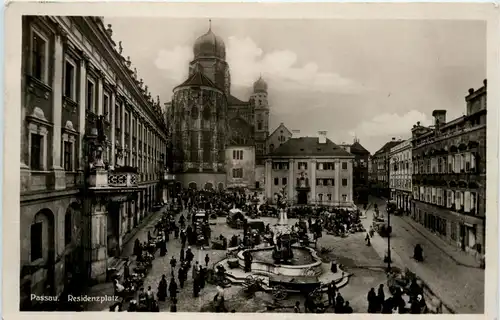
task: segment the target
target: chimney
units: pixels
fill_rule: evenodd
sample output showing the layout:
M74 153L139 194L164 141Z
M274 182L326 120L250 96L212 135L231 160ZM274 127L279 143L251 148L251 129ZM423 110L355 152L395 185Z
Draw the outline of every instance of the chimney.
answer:
M300 130L295 130L297 129L293 130L292 131L292 138L299 138L300 134Z
M446 122L446 110L434 110L432 114L435 120L435 127L438 128L441 124L445 124Z
M392 137L392 141L396 141L396 138L394 137Z
M326 139L327 131L318 131L319 140L318 138L318 140L320 144L324 144L326 143Z

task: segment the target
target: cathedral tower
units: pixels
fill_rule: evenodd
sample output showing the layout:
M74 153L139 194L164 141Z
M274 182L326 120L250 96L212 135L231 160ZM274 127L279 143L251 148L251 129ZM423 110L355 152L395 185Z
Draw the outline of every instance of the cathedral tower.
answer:
M250 98L250 101L254 109L255 118L254 121L255 134L256 150L256 157L260 158L265 155L265 146L266 140L269 135L269 112L268 95L267 91L268 87L266 82L260 76L259 79L254 83L253 88L253 93Z
M193 75L196 71L200 71L214 83L216 87L223 91L228 97L230 94L230 88L231 82L230 77L229 66L226 61L226 50L224 42L221 37L218 36L213 33L211 27L211 21L209 21L209 30L195 41L193 48L194 58L189 65L189 76Z

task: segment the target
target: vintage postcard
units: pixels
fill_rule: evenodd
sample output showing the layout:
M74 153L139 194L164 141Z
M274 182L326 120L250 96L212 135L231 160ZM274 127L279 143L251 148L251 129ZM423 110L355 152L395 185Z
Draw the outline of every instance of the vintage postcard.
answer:
M45 3L11 2L6 9L4 221L4 312L5 316L50 316L56 312L128 312L207 313L264 313L369 314L425 315L444 314L495 316L497 301L498 209L498 113L499 89L499 10L491 4L471 4L141 3Z

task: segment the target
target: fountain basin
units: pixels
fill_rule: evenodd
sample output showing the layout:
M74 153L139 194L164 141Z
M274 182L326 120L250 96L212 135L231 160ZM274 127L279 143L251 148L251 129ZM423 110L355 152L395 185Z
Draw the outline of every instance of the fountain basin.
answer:
M273 262L272 255L274 247L271 246L244 250L240 251L237 255L240 268L244 269L245 264L244 257L245 252L251 252L253 259L251 266L251 271L254 273L263 273L295 277L304 276L319 276L322 271L322 262L314 249L293 244L292 249L294 253L294 257L291 264L278 264ZM298 259L296 257L298 256L302 256Z

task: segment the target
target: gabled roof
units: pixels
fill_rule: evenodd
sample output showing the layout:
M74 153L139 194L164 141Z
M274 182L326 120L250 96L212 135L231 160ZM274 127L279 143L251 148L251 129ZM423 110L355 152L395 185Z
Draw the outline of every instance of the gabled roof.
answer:
M245 102L237 98L232 95L229 95L227 98L228 105L231 106L235 106L248 105L248 102Z
M375 153L374 155L376 155L380 153L387 152L393 147L403 142L404 141L389 141L381 148L376 152Z
M275 151L271 153L270 157L277 156L286 156L290 157L299 156L320 156L343 157L352 157L353 155L343 149L328 139L326 139L326 143L319 143L319 138L315 137L301 137L299 138L292 138L278 147Z
M292 132L283 124L285 123L280 123L280 125L268 136L271 136L275 134L278 130L278 129L282 128L287 131L288 131L288 132L291 136Z
M213 82L206 76L201 72L197 71L181 84L174 88L174 89L179 87L188 86L203 86L217 88Z
M366 149L357 141L350 146L351 153L366 154L370 154L370 152Z

